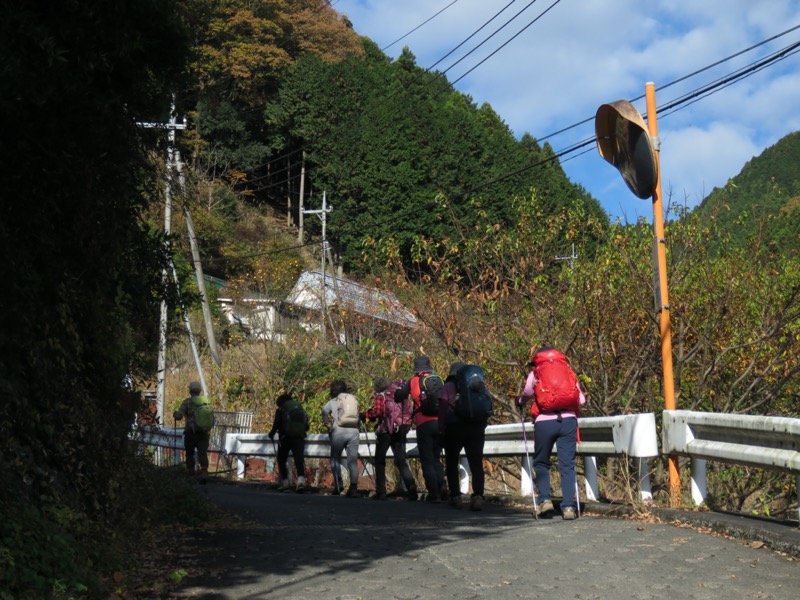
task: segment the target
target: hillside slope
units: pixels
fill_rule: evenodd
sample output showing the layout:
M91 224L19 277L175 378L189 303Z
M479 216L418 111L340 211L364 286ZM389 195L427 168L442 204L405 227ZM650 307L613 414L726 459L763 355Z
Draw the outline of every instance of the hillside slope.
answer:
M696 210L701 216L715 219L721 234L730 234L731 242L738 247L747 244L770 244L777 253L796 253L800 248L798 237L800 230L800 147L800 131L788 135L745 164L741 172L730 180L724 188L715 188Z

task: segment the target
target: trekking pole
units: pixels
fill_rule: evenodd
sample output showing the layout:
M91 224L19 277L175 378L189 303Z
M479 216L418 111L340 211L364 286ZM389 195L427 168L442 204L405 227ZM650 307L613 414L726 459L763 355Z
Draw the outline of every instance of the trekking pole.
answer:
M576 503L577 509L577 515L579 519L581 517L580 498L579 487L578 483L577 470L577 456L575 460L576 465L575 484ZM576 439L577 443L580 443L580 432L579 427L576 427Z
M521 410L521 421L523 436L527 464L528 470L531 475L531 491L534 510L534 516L537 521L538 519L538 508L536 498L536 492L534 484L534 476L530 460L527 437L525 426L526 425L524 415L524 411Z

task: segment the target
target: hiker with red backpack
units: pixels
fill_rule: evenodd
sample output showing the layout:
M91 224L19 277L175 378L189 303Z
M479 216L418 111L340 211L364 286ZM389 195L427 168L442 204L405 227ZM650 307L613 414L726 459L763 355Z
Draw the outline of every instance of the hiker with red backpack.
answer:
M471 511L483 510L484 490L483 451L485 439L485 431L489 417L492 413L492 400L483 378L483 370L480 366L466 364L462 362L454 362L451 366L440 395L439 429L442 435L445 454L445 468L450 494L449 505L457 509L463 508L459 478L459 463L461 450L464 449L472 477L472 494L470 504Z
M427 490L427 501L431 503L440 503L448 498L443 469L440 458L442 450L438 423L439 405L439 394L443 385L442 379L435 374L427 356L417 356L414 361L414 374L406 385L414 407L414 419L419 457Z
M411 427L413 415L411 401L404 389L404 382L392 382L386 377L377 377L374 382L374 392L373 405L363 416L363 420L378 421L375 431L376 435L375 464L375 484L376 490L374 499L383 500L387 499L386 486L386 459L388 448L392 449L395 464L404 482L409 500L416 501L418 496L416 484L406 456L406 436Z
M563 353L553 348L545 347L538 350L528 364L531 370L527 377L523 393L516 399L517 406L521 408L533 397L530 411L534 422L534 470L539 499L534 517L552 517L555 511L551 498L550 475L550 459L553 447L557 449L558 468L561 478L562 501L560 507L564 521L577 518L576 479L575 463L580 407L586 401L576 376Z
M297 474L296 492L301 493L305 491L304 463L305 437L309 427L309 419L301 404L289 392L279 396L276 402L277 406L272 427L268 435L271 441L278 434L279 442L277 456L280 478L280 483L278 490L284 492L292 492L289 483L288 456L291 451Z

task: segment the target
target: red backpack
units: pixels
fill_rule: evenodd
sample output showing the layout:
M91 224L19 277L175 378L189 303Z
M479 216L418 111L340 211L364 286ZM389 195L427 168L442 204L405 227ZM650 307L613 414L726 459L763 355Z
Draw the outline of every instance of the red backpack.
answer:
M533 370L537 380L534 388L535 400L531 413L538 404L538 413L555 413L563 411L579 412L580 403L580 392L577 378L563 353L554 349L544 349L537 352L533 358Z
M413 404L407 393L403 399L400 394L396 394L397 390L404 386L404 382L394 382L385 390L382 393L384 397L384 409L383 426L387 432L391 434L398 432L407 433L411 428L413 412Z

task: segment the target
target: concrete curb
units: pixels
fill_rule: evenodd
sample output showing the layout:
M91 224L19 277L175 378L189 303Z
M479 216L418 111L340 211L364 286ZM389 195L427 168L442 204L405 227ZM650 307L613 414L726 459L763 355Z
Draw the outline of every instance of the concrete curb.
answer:
M796 522L706 510L687 510L653 507L649 507L639 511L630 505L612 504L597 502L589 502L581 507L587 513L609 516L629 517L638 514L650 514L667 523L680 523L696 527L706 528L716 533L747 542L760 542L772 549L795 557L800 558L800 527Z

